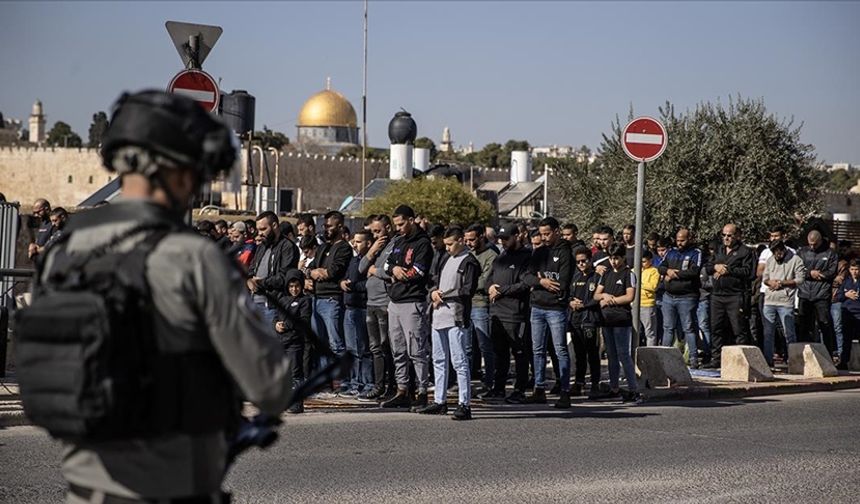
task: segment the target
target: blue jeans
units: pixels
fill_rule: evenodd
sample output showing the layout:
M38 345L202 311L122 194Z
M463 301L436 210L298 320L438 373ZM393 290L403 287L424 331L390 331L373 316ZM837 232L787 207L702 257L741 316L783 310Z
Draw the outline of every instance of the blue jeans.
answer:
M559 369L554 371L561 381L561 391L570 391L570 379L571 363L566 340L567 310L550 310L537 307L532 307L530 319L532 334L532 342L535 376L535 388L546 388L545 374L546 376L547 332L549 332L558 357ZM628 333L628 355L630 341Z
M697 326L702 336L703 352L707 359L710 355L710 342L711 338L710 325L710 298L705 298L698 301L696 314Z
M341 300L328 298L315 298L314 297L313 305L312 329L317 336L324 341L328 341L332 352L339 357L344 354L346 349L342 330L344 307Z
M434 401L439 404L446 404L446 393L448 381L448 360L450 355L451 363L457 375L458 389L458 400L460 404L470 405L471 389L470 363L467 352L467 342L471 340L471 332L469 328L452 327L443 329L432 329L431 334L435 384Z
M837 347L837 352L840 356L842 354L844 334L842 324L842 302L835 302L831 304L831 314Z
M274 327L274 321L277 316L277 311L275 308L271 308L267 307L265 303L255 303L258 310L265 325L270 331L269 331L273 337L277 337Z
M369 390L373 384L373 368L369 345L368 335L366 323L367 310L363 308L346 307L344 319L344 335L346 351L354 358L350 375L350 388L360 391Z
M608 366L610 386L611 390L617 390L619 387L620 365L623 366L628 383L628 389L631 391L637 391L638 387L633 360L630 352L631 344L631 327L604 327L603 331L608 362Z
M697 309L698 299L678 297L666 293L663 298L662 308L663 312L664 329L662 342L663 346L671 346L673 341L674 331L676 322L680 321L680 328L684 335L689 355L689 362L690 366L697 366L697 350L695 324L694 323Z
M796 337L794 313L794 308L789 306L784 306L770 305L764 304L762 313L764 334L763 349L765 359L770 366L773 366L774 346L774 338L776 330L776 321L778 316L785 335L787 349L790 344L796 342Z
M473 329L476 333L480 351L484 362L484 371L482 381L485 387L489 390L493 388L495 372L495 353L490 334L490 324L489 311L488 307L473 307L471 311L471 320ZM470 338L468 350L468 355L471 360L472 357L471 338Z

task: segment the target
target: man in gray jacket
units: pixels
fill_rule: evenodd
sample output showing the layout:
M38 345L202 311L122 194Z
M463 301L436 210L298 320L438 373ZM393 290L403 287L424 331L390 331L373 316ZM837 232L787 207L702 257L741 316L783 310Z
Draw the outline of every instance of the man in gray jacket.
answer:
M777 317L783 329L786 341L786 347L796 341L794 309L798 287L804 282L806 271L802 260L797 255L790 251L782 240L774 240L769 247L771 255L766 261L762 276L762 284L765 289L764 294L763 310L764 340L763 345L765 358L769 365L773 367L774 339Z
M396 384L394 378L394 369L388 327L388 305L390 301L388 294L388 286L392 279L386 272L384 266L397 240L392 239L391 219L386 215L379 215L374 217L369 226L374 238L374 242L367 254L360 260L359 273L367 275L367 315L366 320L370 349L373 365L374 384L371 390L358 396L359 401L375 401L396 393Z
M190 365L181 367L171 389L158 391L179 398L168 431L155 436L114 439L107 441L84 440L64 443L61 470L69 486L68 503L222 502L221 487L227 462L228 444L226 433L235 422L228 414L238 398L230 392L232 380L243 396L268 414L279 415L288 403L292 387L288 363L270 327L265 327L251 300L240 273L215 243L189 232L169 232L148 255L146 275L153 303L153 326L159 354L206 357L211 365L207 368ZM121 176L122 195L119 203L82 213L71 219L67 250L84 253L114 240L118 251L137 248L139 235L123 239L131 228L168 223L176 230L188 209L188 202L205 182L230 169L235 153L230 131L189 98L159 91L149 91L122 97L101 145L105 167ZM208 417L225 417L221 424L199 419L202 410ZM50 252L43 272L50 273L55 254ZM196 403L197 412L190 409L189 402Z

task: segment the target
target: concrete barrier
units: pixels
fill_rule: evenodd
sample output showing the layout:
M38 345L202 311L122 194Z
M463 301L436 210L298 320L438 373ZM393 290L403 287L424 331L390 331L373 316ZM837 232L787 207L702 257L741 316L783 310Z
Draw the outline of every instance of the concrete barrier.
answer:
M789 366L788 370L789 374L801 374L805 377L814 378L821 378L825 377L838 376L838 372L832 361L831 355L823 343L793 343L789 345Z
M852 341L852 350L851 357L848 364L848 369L851 371L860 371L860 342L856 341Z
M721 378L727 380L745 382L765 382L774 380L774 376L761 351L758 347L750 345L735 345L723 347L721 354Z
M682 353L676 347L638 347L635 354L636 372L640 382L646 388L653 388L659 386L692 385L692 378L684 362Z

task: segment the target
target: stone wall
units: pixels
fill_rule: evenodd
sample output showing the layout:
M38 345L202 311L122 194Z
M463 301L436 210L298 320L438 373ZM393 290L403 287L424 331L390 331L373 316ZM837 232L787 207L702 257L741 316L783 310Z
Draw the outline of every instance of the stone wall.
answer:
M0 192L4 193L9 201L19 201L26 213L37 198L46 198L54 207L61 206L72 209L112 179L102 166L98 149L14 147L0 147ZM339 208L346 197L361 193L361 160L333 156L300 154L290 152L278 154L278 185L283 189L293 189L293 205L290 211L297 211L300 203L302 211L322 211ZM254 192L262 174L262 184L266 187L275 187L276 156L273 151L266 152L261 168L260 149L254 149L250 164L244 149L230 182L217 182L213 188L222 207L254 211ZM472 173L474 189L486 181L508 181L508 169L484 169L476 167ZM387 178L389 171L388 161L367 161L366 182L376 178ZM470 187L470 172L465 168L462 177L465 187Z
M73 207L111 180L111 176L103 169L98 149L14 147L0 147L0 192L4 193L8 201L21 201L23 211L27 211L36 199L44 197L54 206Z

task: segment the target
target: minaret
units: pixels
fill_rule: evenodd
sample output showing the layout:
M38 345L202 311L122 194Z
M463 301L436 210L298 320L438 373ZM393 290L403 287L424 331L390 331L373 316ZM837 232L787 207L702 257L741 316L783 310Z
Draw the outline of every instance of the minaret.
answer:
M438 150L441 152L453 152L453 145L451 139L450 129L448 127L444 127L443 131L442 140Z
M38 144L42 144L46 138L46 117L43 112L42 101L37 100L33 105L30 117L29 118L29 142Z

